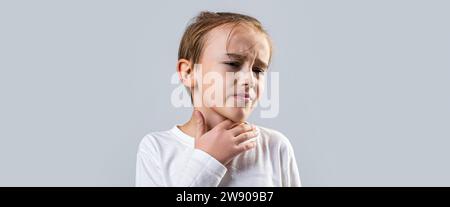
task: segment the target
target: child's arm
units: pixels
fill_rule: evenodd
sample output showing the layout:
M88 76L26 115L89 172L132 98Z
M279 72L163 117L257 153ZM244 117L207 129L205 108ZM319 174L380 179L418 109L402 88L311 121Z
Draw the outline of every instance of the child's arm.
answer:
M291 144L290 143L287 138L285 140L287 141L284 148L284 156L283 160L287 160L286 161L283 165L285 166L282 168L286 169L285 174L283 177L283 186L288 187L301 187L301 180L300 178L296 160L295 156L294 151Z
M169 187L173 186L178 187L191 187L195 186L212 187L218 186L218 185L228 169L214 158L201 150L195 149L191 149L193 150L191 155L187 162L183 163L173 176L163 173L169 171L161 169L164 167L156 158L156 153L152 150L145 151L140 149L137 154L136 173L136 187Z
M158 144L153 143L154 139L145 139L140 145L137 156L136 177L136 186L160 186L213 187L218 186L223 177L227 171L226 164L237 155L243 152L254 148L255 143L245 141L257 136L257 132L249 124L239 124L235 126L232 121L226 120L219 124L209 131L205 133L204 120L200 112L195 113L199 122L197 122L197 133L195 139L195 145L185 162L175 167L176 172L170 174L170 169L166 169L169 165L158 159L158 154L162 149L158 149Z
M175 181L174 186L193 187L217 187L228 169L213 157L207 153L201 150L197 149L193 149L192 155L189 160L185 163L181 170L176 173L174 177Z
M155 157L150 154L140 149L139 150L137 154L136 171L136 178L135 183L136 187L161 187L166 186L165 180L162 174L161 166L159 164L154 158Z
M178 172L176 186L194 186L217 187L228 169L224 166L228 163L237 155L255 147L255 142L246 142L246 141L258 135L256 128L244 123L240 124L236 124L229 120L223 121L208 132L205 132L205 123L203 115L199 111L195 111L194 114L197 126L195 140L195 145L192 156L186 164L183 169Z
M253 148L256 146L255 141L250 139L258 136L259 133L256 127L244 122L240 123L235 123L228 119L223 121L206 133L206 126L204 118L200 111L195 111L194 114L196 125L195 148L203 151L207 153L224 165L226 165L237 155Z

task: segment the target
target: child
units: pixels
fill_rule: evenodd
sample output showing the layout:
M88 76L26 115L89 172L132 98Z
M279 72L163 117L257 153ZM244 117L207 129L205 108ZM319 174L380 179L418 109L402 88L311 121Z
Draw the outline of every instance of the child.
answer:
M224 186L301 186L300 180L293 149L288 139L280 132L260 126L253 125L245 121L249 116L260 97L272 52L271 40L257 19L237 13L211 12L201 12L186 29L180 44L178 56L177 71L181 81L189 91L194 108L192 116L185 124L173 126L170 130L150 133L145 136L140 143L137 155L136 178L136 186L201 186L205 187ZM209 82L199 80L197 76L212 74L224 78L230 73L236 74L232 81L219 81L219 87L211 88ZM216 99L202 95L208 90L213 90Z

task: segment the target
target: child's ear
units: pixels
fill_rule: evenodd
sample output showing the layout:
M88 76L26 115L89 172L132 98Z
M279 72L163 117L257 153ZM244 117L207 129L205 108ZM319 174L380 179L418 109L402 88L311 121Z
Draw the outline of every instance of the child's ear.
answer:
M179 59L177 63L177 70L180 80L184 86L189 87L187 88L192 88L195 86L194 75L193 64L192 66L191 61L184 59Z

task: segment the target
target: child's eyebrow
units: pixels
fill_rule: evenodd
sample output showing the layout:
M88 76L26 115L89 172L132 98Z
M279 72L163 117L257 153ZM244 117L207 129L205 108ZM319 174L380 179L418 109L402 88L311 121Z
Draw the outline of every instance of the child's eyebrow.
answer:
M247 55L235 53L226 53L225 55L232 58L237 59L243 61L241 60L245 60L249 57ZM258 58L256 58L255 61L255 63L263 68L268 68L268 64Z

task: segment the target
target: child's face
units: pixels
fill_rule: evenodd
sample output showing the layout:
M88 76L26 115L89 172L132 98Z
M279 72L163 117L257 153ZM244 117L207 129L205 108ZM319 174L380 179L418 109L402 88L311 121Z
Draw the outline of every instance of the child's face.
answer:
M200 61L203 80L201 89L203 93L203 105L223 116L235 122L245 121L253 110L262 93L267 68L270 55L270 47L267 37L262 33L246 25L240 25L236 26L232 29L232 25L222 25L210 31L207 35L207 39L204 45ZM223 82L208 82L208 72L210 77L220 76ZM227 74L230 78L230 74L235 79L227 79ZM222 97L217 99L216 93Z

